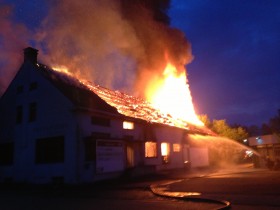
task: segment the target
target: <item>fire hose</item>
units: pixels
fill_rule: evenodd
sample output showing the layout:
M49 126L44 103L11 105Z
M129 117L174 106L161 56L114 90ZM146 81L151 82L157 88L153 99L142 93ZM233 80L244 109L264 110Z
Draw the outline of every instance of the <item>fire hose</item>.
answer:
M183 181L181 180L176 180L178 181L174 181L162 184L154 184L150 186L151 192L158 196L159 196L167 198L178 199L176 200L193 201L198 202L211 203L220 204L221 206L214 209L215 210L222 210L229 209L231 205L231 204L229 201L213 199L211 198L203 197L202 198L201 193L195 192L171 192L167 190L169 185L173 183Z

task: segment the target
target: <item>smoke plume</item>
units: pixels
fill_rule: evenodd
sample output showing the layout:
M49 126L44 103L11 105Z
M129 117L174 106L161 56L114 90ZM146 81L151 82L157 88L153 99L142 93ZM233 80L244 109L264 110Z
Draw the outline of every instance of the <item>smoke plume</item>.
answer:
M28 31L24 25L14 23L11 19L12 11L12 7L2 4L4 5L0 5L0 63L0 97L6 89L19 68L21 63L23 60L21 52L24 47L26 47L27 42L28 38Z
M181 71L185 71L185 66L192 58L189 45L182 32L169 26L169 19L167 12L170 3L169 0L104 0L100 1L84 0L50 0L48 14L37 31L34 39L36 44L34 47L40 50L39 60L44 58L43 63L52 66L66 67L72 72L97 84L114 89L121 89L134 95L143 96L146 87L155 79L160 77L168 60ZM13 43L11 47L14 54L16 48L23 48L22 42L18 40L17 42L5 42L10 44ZM24 29L18 25L14 25L13 28L7 30L7 32L12 31L18 33ZM4 19L8 18L4 14Z
M160 76L166 64L166 56L168 53L168 59L179 69L184 70L184 65L191 60L190 46L186 40L183 33L168 26L169 19L166 13L169 6L169 1L165 0L161 1L141 0L107 0L99 1L85 0L81 1L71 0L62 0L60 1L52 1L51 10L47 18L46 18L38 35L38 42L43 44L46 55L42 57L47 58L46 63L49 63L67 67L76 73L85 76L91 81L98 84L115 89L121 89L142 95L148 82Z

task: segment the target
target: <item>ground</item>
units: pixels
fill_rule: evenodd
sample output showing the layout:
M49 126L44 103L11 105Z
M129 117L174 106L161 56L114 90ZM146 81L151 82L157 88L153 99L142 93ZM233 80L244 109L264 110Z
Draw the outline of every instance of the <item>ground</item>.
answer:
M89 210L93 209L112 210L130 209L137 210L151 210L153 209L178 210L182 209L189 210L217 209L224 206L217 203L195 201L193 200L180 200L173 198L172 199L158 196L153 194L150 189L151 184L156 187L164 189L165 192L181 192L196 192L201 193L200 198L210 198L216 200L225 200L231 202L231 209L242 210L273 210L280 209L280 171L272 171L265 169L243 168L233 168L225 170L205 171L206 170L190 171L170 174L169 172L164 174L137 179L114 182L107 182L94 185L78 187L68 186L59 187L47 186L43 187L33 186L2 186L0 190L0 196L1 210L27 209L29 210L48 209Z

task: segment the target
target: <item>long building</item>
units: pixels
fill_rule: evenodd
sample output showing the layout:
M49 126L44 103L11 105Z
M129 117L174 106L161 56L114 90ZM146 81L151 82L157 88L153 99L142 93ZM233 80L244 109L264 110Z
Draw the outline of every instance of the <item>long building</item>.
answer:
M18 72L0 99L0 182L48 183L54 182L73 183L88 183L120 176L125 173L136 175L158 171L185 167L191 161L192 167L205 166L209 163L199 160L199 147L193 150L196 154L192 154L192 150L187 140L188 133L196 133L204 135L213 135L206 127L198 127L164 114L143 100L126 94L81 81L71 75L60 72L37 62L38 50L30 47L24 49L24 61Z

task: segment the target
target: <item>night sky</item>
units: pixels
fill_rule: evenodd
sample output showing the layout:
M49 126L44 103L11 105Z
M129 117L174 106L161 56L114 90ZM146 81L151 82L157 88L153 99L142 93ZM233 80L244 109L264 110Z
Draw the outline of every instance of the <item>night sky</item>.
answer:
M214 0L172 0L169 12L171 20L171 26L182 30L191 44L194 58L191 64L187 65L188 78L197 114L206 114L212 119L226 119L228 123L233 124L249 125L266 123L271 117L275 116L280 108L280 39L280 0L236 0L232 1ZM13 18L15 22L22 23L31 31L39 27L49 8L44 0L0 0L0 4L5 2L13 5ZM28 40L32 46L32 41Z
M192 63L187 66L189 76L188 76L194 103L198 113L202 114L205 113L212 119L226 119L228 123L239 123L245 125L257 124L258 125L268 122L269 118L276 115L277 111L280 107L280 12L280 1L276 0L236 0L232 1L212 0L173 0L170 14L172 21L172 25L184 31L189 41L191 42L194 59Z

